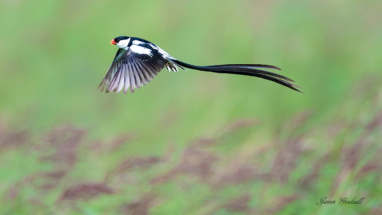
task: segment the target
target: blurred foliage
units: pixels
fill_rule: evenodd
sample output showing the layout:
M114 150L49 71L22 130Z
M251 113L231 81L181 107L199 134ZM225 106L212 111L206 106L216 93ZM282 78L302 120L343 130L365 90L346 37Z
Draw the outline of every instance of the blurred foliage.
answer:
M359 1L349 0L325 1L265 1L186 1L46 1L2 0L0 4L0 199L0 211L4 214L234 214L350 214L381 213L381 174L382 162L378 156L381 151L381 112L382 24L382 2L377 0ZM268 81L248 77L213 74L190 70L171 73L164 70L147 85L132 94L99 93L96 88L106 73L117 49L109 44L110 39L121 35L140 37L153 42L179 60L198 65L208 65L232 63L257 63L275 65L283 69L280 73L295 80L306 94L300 94ZM330 199L366 197L362 205L315 205L324 196Z

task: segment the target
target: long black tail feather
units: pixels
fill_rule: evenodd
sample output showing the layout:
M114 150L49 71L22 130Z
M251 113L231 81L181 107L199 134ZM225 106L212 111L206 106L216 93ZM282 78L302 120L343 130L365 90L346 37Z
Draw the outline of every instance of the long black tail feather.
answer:
M294 82L293 80L284 76L274 73L262 70L260 69L271 69L282 70L279 68L274 66L257 64L229 64L223 65L203 66L199 66L188 64L178 60L172 60L177 66L181 66L192 69L209 72L220 73L233 74L251 76L265 79L279 84L289 88L298 92L302 92L295 88L302 88L290 82Z

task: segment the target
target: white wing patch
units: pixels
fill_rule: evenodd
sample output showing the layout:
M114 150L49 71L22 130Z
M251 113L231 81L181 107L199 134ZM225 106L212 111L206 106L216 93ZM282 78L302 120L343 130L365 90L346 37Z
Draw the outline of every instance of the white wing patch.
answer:
M155 45L150 43L149 45L153 48L153 49L158 50L158 47Z
M155 45L150 43L149 45L154 49L158 51L162 56L164 58L168 60L169 61L165 66L169 72L174 71L174 72L178 71L178 65L174 64L171 60L175 60L175 58L170 55L159 47ZM185 69L183 68L182 68L183 70Z
M132 51L138 54L145 54L151 56L153 55L151 50L147 48L135 45L132 45L130 48Z
M153 44L150 44L150 46L154 49L158 50L159 53L162 54L163 57L166 58L174 59L173 57L159 47Z
M168 57L172 58L169 54L160 48L158 46L158 52L165 56L166 57Z
M133 42L133 46L134 45L144 44L144 42L138 40L134 40Z

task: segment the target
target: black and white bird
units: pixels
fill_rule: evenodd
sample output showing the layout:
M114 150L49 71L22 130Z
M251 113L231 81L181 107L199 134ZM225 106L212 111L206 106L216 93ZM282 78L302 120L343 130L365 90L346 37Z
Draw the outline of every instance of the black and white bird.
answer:
M178 71L179 68L185 70L185 68L209 72L233 74L252 76L269 80L282 85L296 91L300 92L292 82L294 81L284 76L263 70L266 69L271 69L282 70L277 67L268 65L256 64L233 64L206 66L198 66L185 63L176 59L160 48L156 45L146 40L134 37L121 36L114 38L110 43L119 47L119 49L105 77L99 86L101 91L110 92L110 91L117 92L123 91L125 93L129 90L133 93L135 89L145 85L165 67L170 71Z

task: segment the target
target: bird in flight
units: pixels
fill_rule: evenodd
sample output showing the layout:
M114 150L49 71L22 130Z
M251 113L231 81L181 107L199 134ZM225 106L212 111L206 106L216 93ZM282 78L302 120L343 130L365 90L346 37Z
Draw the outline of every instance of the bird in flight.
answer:
M282 70L277 67L269 65L255 64L232 64L205 66L198 66L189 64L176 59L160 48L156 45L146 40L135 37L120 36L115 38L110 43L119 47L119 48L113 61L105 77L99 86L102 91L108 92L112 91L117 93L123 90L124 94L129 90L133 93L135 89L145 85L165 67L170 71L176 71L187 68L197 70L208 72L233 74L251 76L260 78L275 82L296 91L302 92L295 88L299 86L290 83L294 81L286 77L272 72L266 71L263 69L269 69Z

